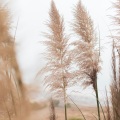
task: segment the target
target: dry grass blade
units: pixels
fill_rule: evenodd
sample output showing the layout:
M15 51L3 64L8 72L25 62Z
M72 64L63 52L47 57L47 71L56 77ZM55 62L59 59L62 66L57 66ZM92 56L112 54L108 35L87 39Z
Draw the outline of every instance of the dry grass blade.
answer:
M78 109L79 110L81 114L84 119L85 120L86 120L86 119L83 113L79 107L77 105L70 97L71 96L68 96L69 98L74 104Z

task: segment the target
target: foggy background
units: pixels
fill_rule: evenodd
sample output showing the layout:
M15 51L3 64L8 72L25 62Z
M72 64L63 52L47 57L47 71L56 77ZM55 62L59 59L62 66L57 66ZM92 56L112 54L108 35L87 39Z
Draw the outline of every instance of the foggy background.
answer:
M45 60L42 54L45 50L44 46L39 42L46 39L44 37L42 32L47 32L47 28L45 24L46 21L50 19L48 13L50 8L50 4L51 0L4 0L4 3L9 3L9 8L11 12L12 16L12 29L11 31L14 36L16 27L17 26L16 40L16 47L18 59L23 77L24 82L28 85L32 85L36 83L37 83L36 87L39 87L41 79L40 77L35 80L35 77L38 71L43 67L44 67L46 61ZM112 1L108 0L82 0L83 5L84 4L88 11L91 16L92 20L94 21L94 25L97 33L100 33L101 43L101 56L102 64L101 62L102 69L98 76L98 81L100 98L103 99L105 98L105 88L106 86L109 92L109 86L111 78L112 80L111 69L111 51L110 42L111 40L109 39L110 33L108 27L108 25L111 30L112 26L112 20L109 16L114 15L114 11L112 7ZM74 40L74 35L71 26L71 21L72 23L74 18L73 15L73 11L74 7L78 2L80 0L54 0L58 9L60 13L64 18L65 25L66 29L65 30L67 34L71 34L71 41ZM94 104L95 102L93 94L94 93L91 87L83 91L80 85L78 85L71 89L67 92L73 96L79 96L79 99L81 99L81 103L92 103ZM41 94L37 92L37 100ZM45 95L44 89L42 93L44 99ZM89 101L86 100L89 98ZM17 21L18 23L18 27L17 25Z

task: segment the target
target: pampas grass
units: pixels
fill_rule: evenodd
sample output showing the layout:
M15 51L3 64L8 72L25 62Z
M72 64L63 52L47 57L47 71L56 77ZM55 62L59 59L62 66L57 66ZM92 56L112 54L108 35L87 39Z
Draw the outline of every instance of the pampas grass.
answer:
M24 86L22 82L21 75L18 64L17 63L16 59L15 46L14 46L15 44L12 37L11 38L10 31L10 16L7 8L1 5L0 3L0 82L1 84L0 91L2 91L0 95L1 102L0 106L4 106L0 108L1 111L2 109L3 113L7 113L7 116L3 116L5 117L5 119L9 118L9 120L11 120L15 117L17 119L22 119L23 113L23 106L26 106L24 105L23 105L25 101L24 97Z
M75 19L73 25L73 29L75 33L76 33L79 38L79 40L75 42L74 41L75 48L76 49L72 52L75 53L75 65L76 63L78 67L79 65L79 69L76 73L78 74L76 75L81 81L84 80L83 85L86 86L92 85L96 95L96 99L98 111L98 119L100 120L100 114L99 99L98 95L97 80L97 75L99 71L99 51L100 50L96 49L96 44L97 40L95 34L92 20L85 8L82 4L83 3L79 2L76 7L74 11L74 15Z
M64 32L63 20L60 16L53 1L52 0L51 6L51 10L49 14L50 16L50 23L48 23L48 27L50 28L51 32L50 34L47 34L47 36L49 39L49 41L45 41L46 46L47 45L49 53L48 54L49 64L48 62L47 71L49 68L49 72L52 73L45 79L46 83L50 86L51 90L52 90L56 91L60 93L62 92L64 95L64 99L65 115L65 120L67 120L67 116L66 99L66 89L67 83L64 71L65 71L64 65L65 63L65 59L64 61L65 55L65 50L67 42L68 39L65 37Z
M87 11L80 1L76 6L74 10L74 21L72 25L73 30L75 35L77 35L78 40L75 40L75 42L70 42L69 37L65 33L64 19L59 13L54 2L52 0L51 5L49 13L49 20L46 24L49 30L45 35L46 39L43 42L47 49L45 55L47 62L46 66L41 70L39 75L44 76L44 84L48 89L54 98L55 97L63 98L64 108L64 114L65 120L68 120L67 105L67 98L69 97L70 99L75 105L78 109L84 120L86 120L86 118L81 110L73 100L67 95L67 91L69 87L73 86L80 81L84 87L92 86L96 96L98 118L95 116L95 119L102 120L103 117L105 120L120 120L120 55L119 28L117 28L117 35L114 35L114 38L112 48L112 80L110 88L111 90L111 103L109 102L109 98L106 90L106 93L107 105L106 109L107 113L105 113L100 101L99 100L97 80L98 74L100 70L100 65L99 67L100 59L100 44L98 50L97 45L97 39L92 19ZM0 3L0 111L2 111L2 114L0 114L0 120L27 120L28 111L29 113L28 106L28 102L26 99L26 90L25 86L22 81L21 73L17 62L15 48L15 40L16 36L12 37L10 33L11 23L9 10ZM113 20L118 27L120 24L120 0L118 0L114 5L117 11L117 13ZM56 113L54 103L51 97L50 102L50 115L49 120L57 120ZM103 116L100 113L100 106L103 113ZM16 27L15 36L18 29ZM76 66L75 70L72 66ZM17 26L19 22L18 20Z
M69 51L68 50L68 38L65 34L64 29L64 21L62 17L60 15L56 7L54 2L52 0L51 4L51 8L49 13L50 19L51 20L47 23L48 29L49 27L49 32L44 35L49 39L43 42L46 47L47 47L47 51L45 54L46 57L48 62L47 63L46 67L43 70L45 74L45 79L44 79L46 84L49 88L52 93L52 90L55 94L53 95L58 95L64 98L65 117L65 120L67 120L67 106L66 108L67 98L66 93L68 86L73 84L72 78L73 76L71 73L69 68L70 68L72 58Z

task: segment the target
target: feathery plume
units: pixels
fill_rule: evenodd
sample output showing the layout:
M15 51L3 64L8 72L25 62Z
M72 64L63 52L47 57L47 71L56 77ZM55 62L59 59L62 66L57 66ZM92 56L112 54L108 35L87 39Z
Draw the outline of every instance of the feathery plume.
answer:
M69 68L70 66L72 57L71 56L68 50L67 50L69 45L68 44L68 38L65 34L64 29L64 21L62 17L60 15L56 7L54 2L52 0L51 4L51 8L49 13L50 19L51 20L47 23L48 29L49 27L49 31L45 36L49 39L43 42L47 48L47 53L44 54L46 54L47 62L48 60L46 67L44 68L44 72L46 75L45 79L44 79L47 86L49 87L50 91L54 91L54 93L58 93L55 95L59 94L59 96L63 96L64 100L65 114L65 120L67 120L67 109L66 105L67 99L66 93L68 86L69 86L73 85L74 81L72 81L72 79L73 75L71 73Z
M98 73L100 68L99 67L99 51L100 50L96 49L96 38L94 30L93 23L90 16L89 15L85 8L80 1L77 5L75 10L74 11L75 21L74 19L73 28L74 32L78 35L79 38L80 39L75 42L74 41L75 49L74 48L73 52L75 56L75 62L79 68L76 73L76 77L84 81L83 84L83 85L87 86L92 85L94 90L96 94L96 99L98 111L98 116L99 120L100 120L100 114L99 99L98 95L97 80L97 73Z

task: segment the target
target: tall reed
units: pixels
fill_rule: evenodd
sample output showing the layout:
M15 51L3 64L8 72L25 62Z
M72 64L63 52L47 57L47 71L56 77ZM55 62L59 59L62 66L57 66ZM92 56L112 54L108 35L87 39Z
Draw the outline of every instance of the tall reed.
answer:
M76 34L79 38L75 43L74 41L75 49L74 51L73 51L75 55L75 62L76 64L79 68L76 73L77 73L77 78L84 81L83 84L83 85L87 86L92 85L96 95L97 108L98 112L98 119L100 120L100 112L99 99L98 92L97 79L97 75L99 71L99 51L96 46L97 38L96 40L96 35L95 35L93 23L90 16L83 5L82 6L81 0L77 5L74 11L74 15L75 19L73 25L73 29Z
M71 60L72 58L68 50L68 38L65 34L64 29L64 21L62 17L60 15L56 7L54 2L52 0L51 4L51 8L49 13L50 19L51 20L47 23L48 29L49 27L49 32L44 35L49 39L43 42L47 48L47 52L45 54L47 60L47 64L43 71L44 71L46 77L45 78L45 82L47 86L48 86L51 91L55 91L53 92L58 94L55 95L58 95L59 93L59 97L63 96L64 100L64 106L65 116L65 120L67 120L67 108L66 103L67 105L67 99L66 92L69 85L72 85L73 81L71 80L72 76L69 68L70 66Z

